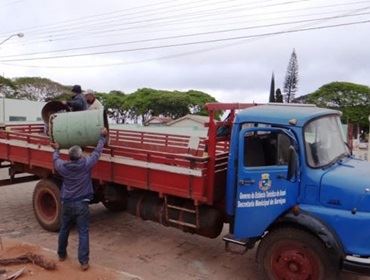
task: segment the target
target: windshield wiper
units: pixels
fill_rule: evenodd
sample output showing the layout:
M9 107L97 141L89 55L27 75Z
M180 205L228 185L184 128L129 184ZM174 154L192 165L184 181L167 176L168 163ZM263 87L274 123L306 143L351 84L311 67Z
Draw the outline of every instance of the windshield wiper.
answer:
M326 169L330 167L336 163L339 163L340 164L343 158L347 156L347 157L350 156L347 152L344 152L342 153L337 156L325 166L324 165L323 169Z

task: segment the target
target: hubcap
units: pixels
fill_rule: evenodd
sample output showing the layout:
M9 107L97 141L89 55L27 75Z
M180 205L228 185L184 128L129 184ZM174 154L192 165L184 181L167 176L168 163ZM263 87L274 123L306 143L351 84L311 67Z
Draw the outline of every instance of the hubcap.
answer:
M273 274L276 279L283 280L314 280L319 279L319 265L318 258L312 250L308 248L297 242L288 242L284 241L279 245L274 248L272 252L271 265Z
M41 211L41 213L40 214L45 218L43 219L49 220L49 221L54 219L56 215L57 207L55 200L53 195L46 191L43 191L39 196L38 202L39 208Z

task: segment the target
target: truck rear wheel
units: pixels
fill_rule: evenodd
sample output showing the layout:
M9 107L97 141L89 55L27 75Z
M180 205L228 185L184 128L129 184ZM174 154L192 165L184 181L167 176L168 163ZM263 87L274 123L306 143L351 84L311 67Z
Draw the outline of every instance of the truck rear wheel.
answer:
M36 218L41 226L45 229L49 231L58 231L60 227L61 208L60 199L60 190L58 187L57 183L49 179L41 179L36 185L33 194L33 207Z
M319 239L303 230L294 228L280 228L270 232L264 237L260 243L257 254L257 258L261 279L282 280L286 279L303 280L322 280L337 279L338 268L338 263L331 259L327 250Z

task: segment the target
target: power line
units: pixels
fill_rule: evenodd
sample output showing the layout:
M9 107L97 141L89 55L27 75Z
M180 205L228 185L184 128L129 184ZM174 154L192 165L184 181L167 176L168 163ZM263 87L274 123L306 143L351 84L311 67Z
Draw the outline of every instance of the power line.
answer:
M172 3L176 1L177 0L166 0L168 1L163 1L145 5L138 6L130 8L123 9L118 11L114 11L97 14L90 15L88 16L80 17L76 19L61 21L52 24L37 26L35 26L22 29L25 31L30 31L36 29L36 30L42 28L48 28L51 26L57 26L64 23L76 22L80 22L82 20L89 18L94 18L106 15L110 15L115 13L119 13L119 12L132 10L144 7L148 7L157 5L165 3ZM1 33L0 35L4 35L5 36L9 34L9 33L13 33L16 31L14 30L13 30L6 33ZM18 1L23 1L21 0L15 0Z
M23 29L29 33L38 33L44 29L49 30L54 32L58 31L58 28L67 27L71 25L74 27L78 24L77 28L83 28L87 25L80 25L86 22L92 21L94 26L108 20L108 21L112 21L112 18L119 18L136 14L139 14L139 18L142 18L143 16L147 16L146 12L151 12L151 14L158 15L158 12L162 12L169 8L173 8L169 11L176 10L182 6L188 6L188 8L194 8L190 5L198 3L203 3L202 5L195 6L195 8L208 5L210 4L205 2L213 0L200 0L177 4L175 6L173 5L161 7L159 4L173 3L177 0L170 0L144 5L138 6L117 11L103 13L87 16L81 18L64 21L58 23L35 27ZM131 12L122 14L115 16L110 15L133 10L141 9L139 8L144 8L144 10L140 10L136 12ZM239 0L222 0L224 1L213 2L212 4L224 3L228 3ZM154 9L150 9L146 10L145 8L151 7L154 6L160 6ZM103 17L103 19L95 19L98 17ZM264 0L267 2L272 0ZM257 1L253 3L257 3L261 1ZM36 30L35 32L30 31L32 30ZM138 18L136 16L132 18Z
M64 58L79 57L95 55L99 55L108 54L130 52L143 51L155 49L160 49L186 46L204 44L222 42L236 40L251 38L256 38L275 35L287 34L308 31L324 29L355 25L364 24L370 23L370 20L361 20L363 21L358 21L328 25L307 28L303 28L291 30L281 31L272 32L249 35L230 37L215 39L206 40L181 43L171 44L156 46L144 47L128 49L117 50L86 53L65 55L54 56L50 56L34 58L10 59L0 60L0 62L30 61L37 60L43 60Z
M87 33L87 28L89 27L93 28L95 34L96 30L100 30L99 33L104 32L114 32L117 28L117 26L124 26L133 25L141 23L145 23L152 24L159 20L176 18L178 20L179 16L183 21L184 17L199 14L200 17L204 16L204 11L196 12L191 11L186 13L178 14L173 14L169 16L164 16L165 13L161 12L161 13L156 12L149 14L151 15L158 16L153 18L145 18L149 15L141 14L138 16L128 18L124 21L121 21L113 25L111 24L116 23L116 20L109 19L107 23L112 23L108 25L99 25L100 22L96 22L91 25L71 26L73 27L56 30L54 28L53 31L58 33L52 35L52 41L58 40L59 37L71 34L77 36L76 32L81 32L82 36ZM222 0L224 1L213 2L216 3L229 3L232 1L238 1L236 0ZM220 11L224 9L224 7L221 8L207 9L208 14L209 10L216 11ZM46 33L41 33L36 37L44 37ZM202 6L206 7L210 4L204 2ZM175 11L179 10L181 11L184 9L180 9L176 5ZM256 3L260 3L260 1L256 1L258 2L247 3L247 5ZM47 37L50 41L50 35L46 35L46 39ZM309 0L294 0L297 1L311 1ZM246 3L237 5L238 6L243 5L245 7ZM193 7L186 7L192 9L200 5ZM201 0L201 3L208 0ZM272 1L274 0L267 0L264 2ZM162 16L158 17L159 13ZM168 12L174 9L166 11ZM136 19L140 20L132 21ZM111 29L105 29L109 27ZM196 1L195 3L200 1Z
M71 51L91 49L124 45L140 43L148 42L152 42L166 40L184 38L207 35L225 33L240 31L272 27L276 27L284 25L288 25L302 23L306 23L318 21L323 21L343 18L348 17L361 16L370 14L370 12L363 12L361 13L354 14L338 15L329 17L325 17L310 19L293 21L287 22L268 24L251 26L235 28L212 31L192 33L190 34L178 35L161 37L129 41L114 43L95 45L86 46L82 47L78 47L63 49L56 50L44 52L35 52L13 55L4 56L0 56L0 60L2 58L19 57L36 55L50 53L57 53ZM370 7L367 7L368 10Z
M85 30L83 30L84 34L88 34L90 37L95 35L93 34L99 34L103 32L105 33L99 37L104 37L109 36L109 33L113 33L116 34L120 31L136 29L145 27L149 26L150 27L154 27L154 22L151 24L147 24L143 26L127 26L130 23L123 23L116 25L114 29L109 30L105 29L94 29L92 33ZM36 40L33 42L48 42L52 39L52 42L65 40L69 38L77 38L81 39L79 35L74 32L70 33L57 35L53 35L53 37L45 40ZM305 10L314 9L319 9L331 7L347 5L350 4L350 5L364 3L364 2L368 3L368 1L359 1L355 2L345 3L330 5L315 7L309 7L305 9L293 9L283 11L285 12L289 12ZM196 21L192 21L197 23L202 22L213 20L218 20L216 19L210 19L204 14L202 14L197 16L197 17L201 16L201 18ZM161 23L165 24L174 23L180 23L182 24L188 22L189 24L189 20L187 21L182 18L180 22L178 19ZM259 15L263 15L263 13L258 13L254 14L246 15L248 16ZM233 15L232 18L243 17L241 16L237 16ZM124 28L116 28L122 25L126 26ZM74 36L66 36L69 34L74 34ZM219 12L215 15L221 15ZM224 15L225 11L221 14ZM271 13L277 13L275 11ZM265 13L266 14L272 14L270 13Z
M97 29L93 29L91 33L90 31L84 29L82 36L87 33L90 37L98 35L103 33L100 37L112 36L120 31L129 30L134 30L139 28L148 27L153 27L159 23L153 22L150 24L148 23L143 26L130 26L130 23L126 22L127 23L121 23L117 25L112 29L101 29L101 27ZM65 40L69 38L76 38L81 39L81 35L76 34L78 33L72 32L74 33L68 33L64 35L62 34L55 34L52 38L46 39L36 40L32 42L48 42L52 41L52 42ZM314 9L320 9L351 4L351 5L356 4L364 3L364 2L368 3L368 1L359 1L355 2L337 4L315 7L309 7L305 9L291 9L283 11L285 12L289 12L305 10ZM218 20L216 19L208 19L208 16L203 13L198 15L191 14L192 18L196 18L200 17L200 19L191 21L199 23L211 20ZM182 24L190 21L182 17L181 16L181 20L177 19L169 21L161 22L168 26L171 22L174 24L178 23ZM256 14L242 15L245 16L263 15L263 13L254 13ZM237 16L233 15L232 18L240 17L242 16ZM224 15L228 11L223 11L222 15ZM122 25L124 25L124 28L117 28ZM271 13L264 12L266 15ZM68 34L73 34L72 36L68 36ZM272 12L276 14L276 11ZM218 16L221 13L217 13ZM209 14L211 16L213 15Z
M263 37L242 39L237 41L238 42L233 41L225 43L222 45L214 46L185 52L168 55L146 59L122 62L111 63L107 63L96 65L86 65L80 66L82 65L76 66L50 66L24 65L4 63L2 64L19 67L34 68L57 68L74 69L98 67L104 67L124 65L133 64L143 63L151 61L156 61L160 60L171 59L196 54L198 54L211 51L229 47L252 42L258 40L279 35L280 34L274 34L272 35ZM318 23L321 23L328 20L322 20L314 23L295 26L292 30L309 26L312 26ZM351 11L343 13L342 15L348 15L353 14L359 11L361 9L356 9Z
M84 29L87 27L93 27L100 26L105 23L116 23L117 21L122 19L129 20L140 18L141 19L152 15L156 16L159 14L163 15L167 13L180 10L185 10L178 8L184 5L186 10L191 9L203 7L208 7L211 3L204 3L212 0L197 0L199 1L194 1L187 3L181 3L174 6L164 7L160 7L156 9L151 9L147 11L142 11L126 13L121 15L113 16L99 20L92 19L90 24L81 25L81 21L77 27L75 22L72 26L70 24L61 26L60 29L52 29L51 31L55 32L64 31L68 31L76 29ZM213 2L212 5L218 4L234 2L239 0L223 0L221 1ZM200 5L194 6L190 6L197 3L203 3ZM120 24L126 24L131 22L120 22ZM251 3L238 4L241 5L246 5L244 4L250 5ZM302 1L310 1L308 0L299 0ZM272 0L264 0L267 2ZM259 1L252 3L257 3L261 1ZM44 33L46 31L43 31L40 33ZM34 32L36 34L41 32ZM135 14L136 16L131 17Z
M151 24L159 20L165 20L174 18L178 21L180 16L183 21L185 16L189 16L193 18L202 18L206 15L213 11L218 13L221 12L224 14L228 11L239 11L241 6L249 6L256 3L261 4L262 1L255 1L255 2L239 4L226 7L227 11L224 7L215 8L206 10L206 13L203 11L194 12L192 11L180 14L173 14L169 16L158 16L158 12L153 13L151 14L157 16L153 18L143 19L144 15L143 14L133 17L127 19L130 20L140 19L135 21L122 21L117 25L124 25L124 26L142 23L146 23ZM311 1L313 0L290 0L280 3L276 3L267 5L259 5L249 8L249 10L265 8L281 6L297 3ZM53 32L64 31L71 31L74 29L80 30L85 33L85 28L91 26L91 25L80 25L78 26L73 26L72 28L56 29L52 29ZM115 25L114 29L109 30L109 29L102 30L102 32L109 32L117 30L116 25ZM214 3L229 3L237 0L229 0L227 1L219 1ZM94 27L100 22L98 21L92 25ZM267 0L262 3L273 1L274 0ZM202 4L206 7L210 4ZM109 19L109 22L116 22ZM178 10L177 6L174 10ZM205 0L200 1L204 3ZM109 24L108 27L112 27ZM200 2L197 1L193 3ZM195 7L200 7L199 5Z
M24 0L14 0L16 1L12 1L5 3L1 3L3 4L2 7L6 7L8 6L20 4L22 2L24 2Z

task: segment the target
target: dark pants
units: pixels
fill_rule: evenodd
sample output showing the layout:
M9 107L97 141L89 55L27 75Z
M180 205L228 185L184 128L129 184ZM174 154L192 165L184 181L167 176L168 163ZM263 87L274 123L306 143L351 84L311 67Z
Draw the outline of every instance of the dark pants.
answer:
M79 235L78 257L80 264L85 264L89 262L89 203L85 201L79 201L75 202L66 202L62 203L62 211L61 228L59 232L58 249L58 253L59 257L65 257L67 254L68 239L70 230L73 224L76 223Z

